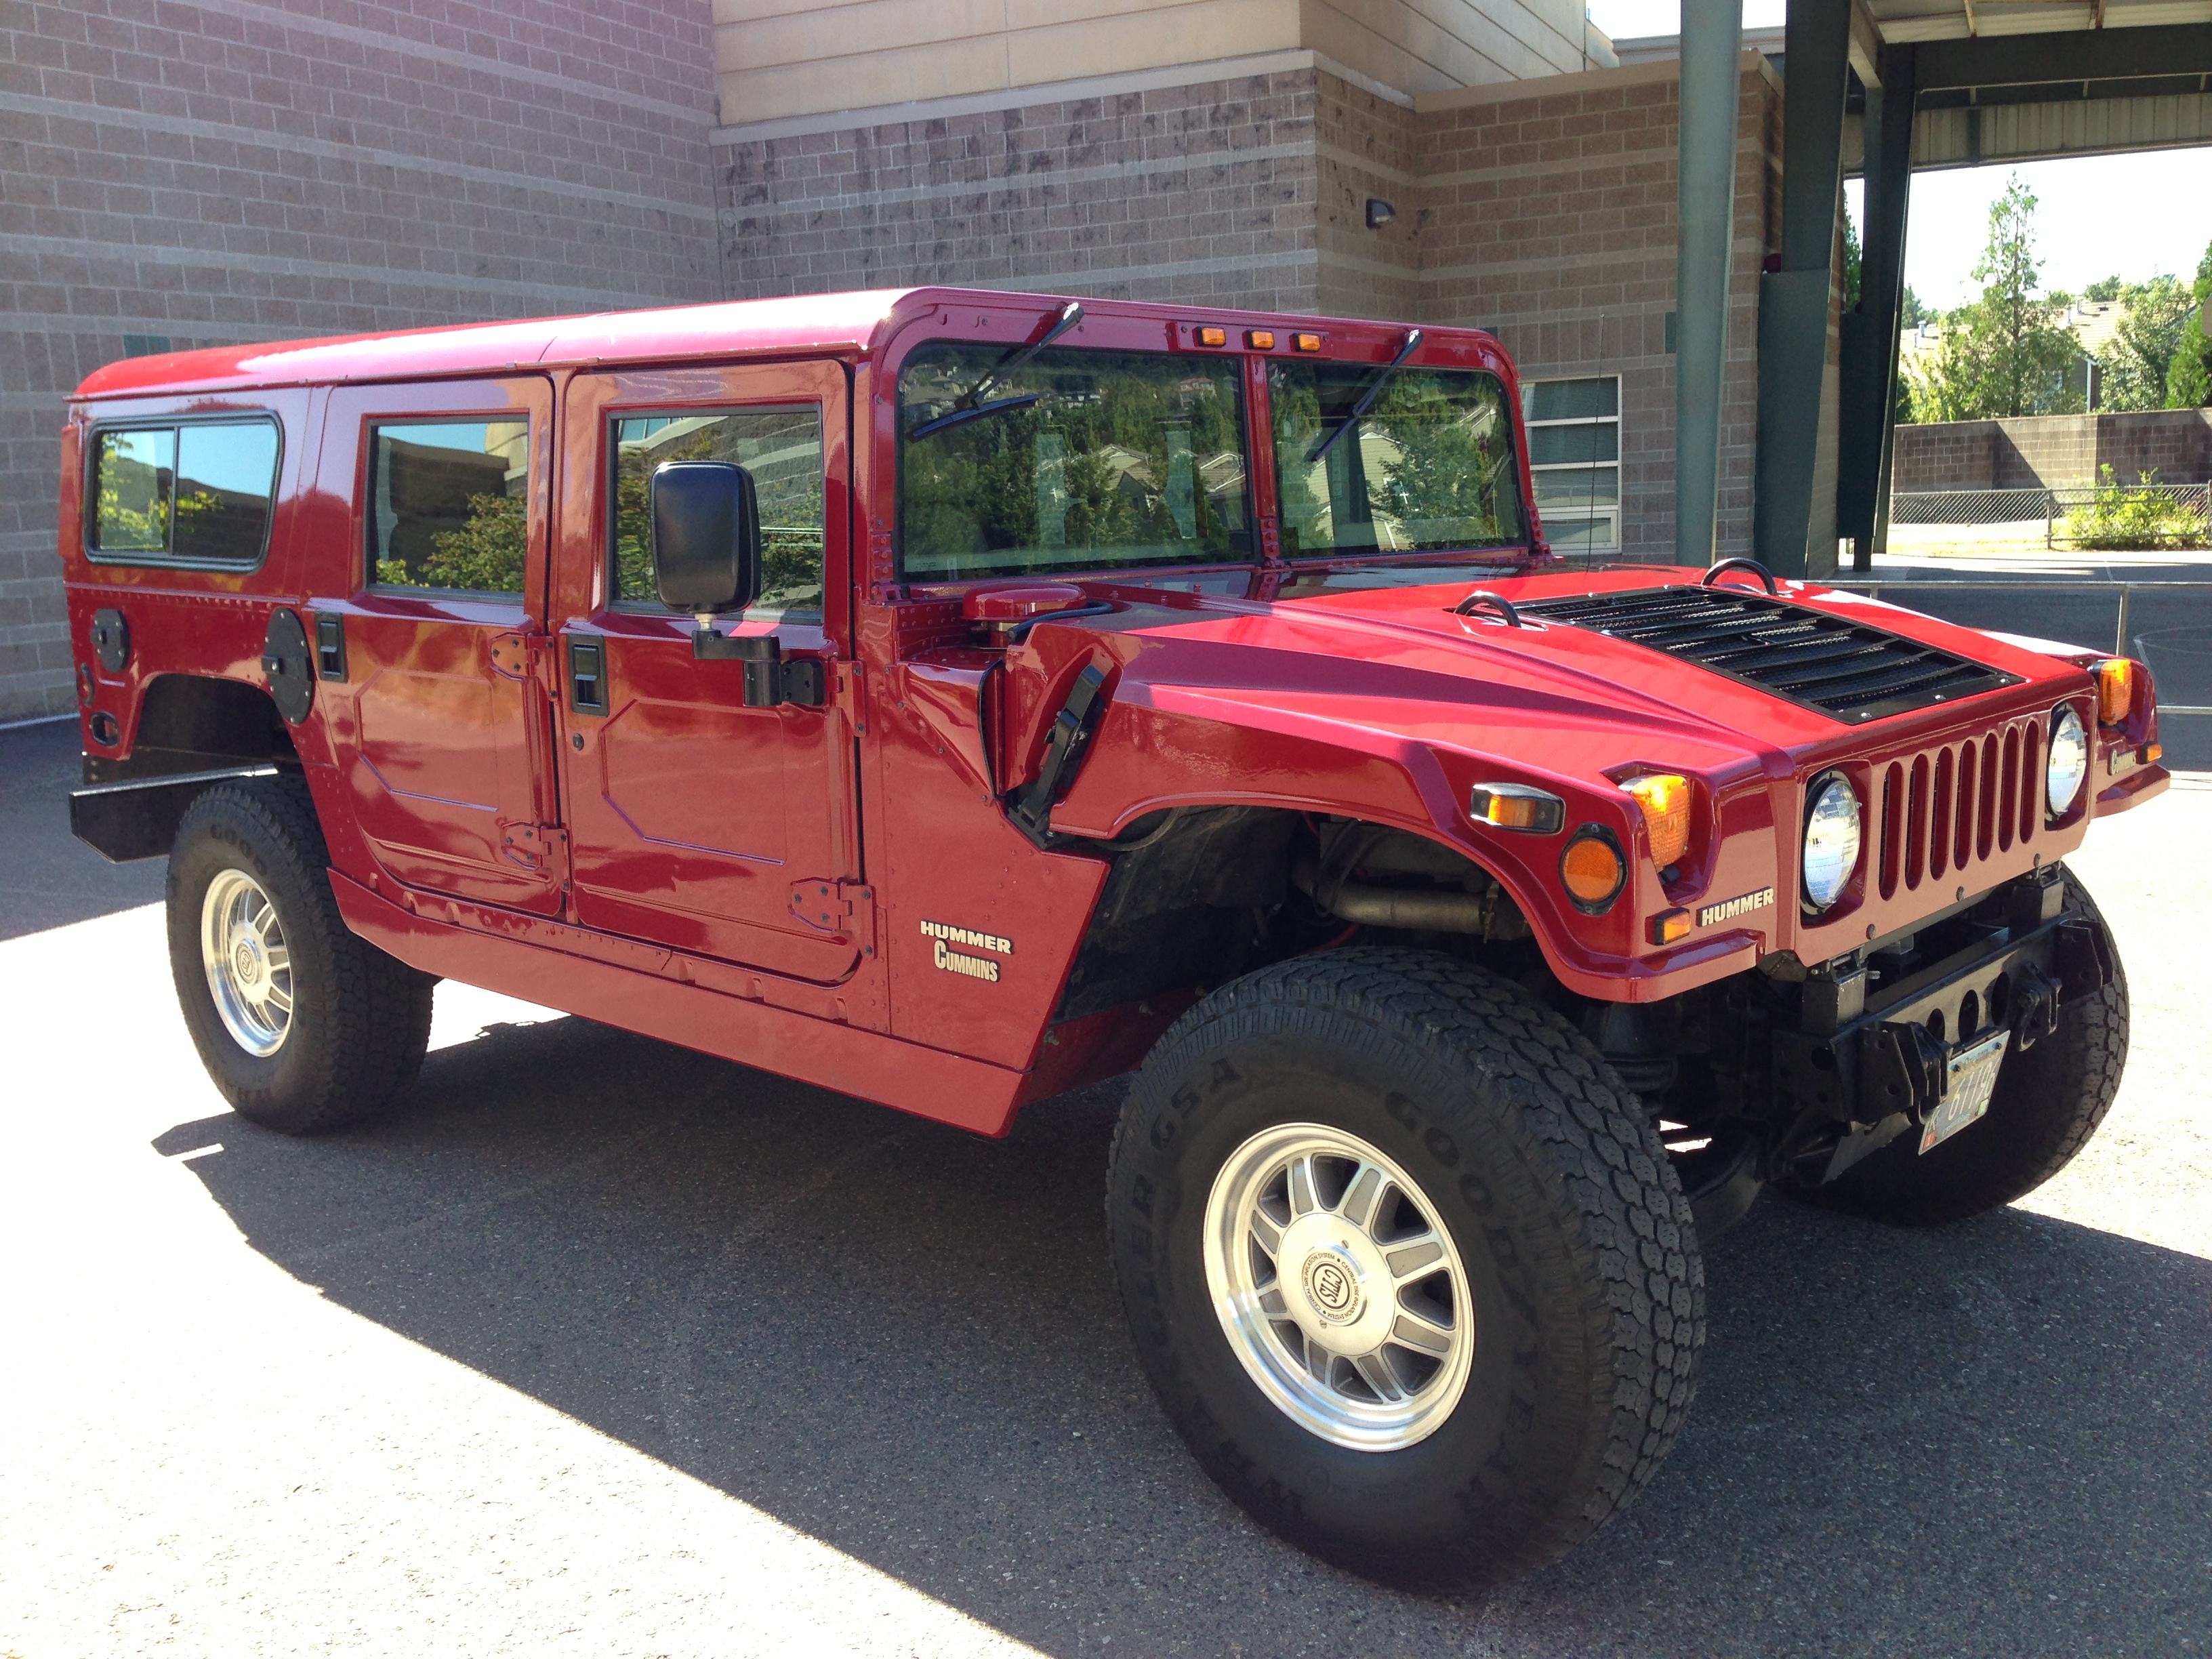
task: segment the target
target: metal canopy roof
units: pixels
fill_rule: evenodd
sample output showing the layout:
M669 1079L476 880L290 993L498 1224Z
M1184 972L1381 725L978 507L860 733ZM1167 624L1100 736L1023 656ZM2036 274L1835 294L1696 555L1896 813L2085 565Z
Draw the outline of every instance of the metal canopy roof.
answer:
M1886 43L1896 44L2193 23L2212 23L2212 0L1859 0Z

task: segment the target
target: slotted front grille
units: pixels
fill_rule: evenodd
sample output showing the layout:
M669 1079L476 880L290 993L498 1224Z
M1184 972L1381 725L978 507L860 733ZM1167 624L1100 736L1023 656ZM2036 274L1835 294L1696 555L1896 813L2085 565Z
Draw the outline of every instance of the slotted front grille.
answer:
M2045 830L2045 717L2035 716L1992 727L1980 735L1895 759L1877 771L1879 804L1872 827L1875 870L1881 897L1892 899L1900 885L1911 893L1927 884L1977 885L1977 866L2033 841Z
M1737 589L1680 586L1533 601L1519 605L1520 614L1589 629L1648 647L1747 684L1846 723L1859 724L2021 683L2020 678L1877 627Z

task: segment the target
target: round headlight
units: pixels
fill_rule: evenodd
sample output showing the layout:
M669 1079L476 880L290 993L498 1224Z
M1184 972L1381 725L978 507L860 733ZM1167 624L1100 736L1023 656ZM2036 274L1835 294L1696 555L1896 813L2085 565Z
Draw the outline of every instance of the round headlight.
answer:
M2082 723L2072 706L2061 704L2053 713L2046 771L2046 796L2050 817L2062 817L2072 806L2088 770L2088 747Z
M1858 861L1861 842L1861 816L1858 800L1848 781L1832 774L1814 787L1805 829L1802 865L1805 897L1815 908L1826 909L1841 896Z

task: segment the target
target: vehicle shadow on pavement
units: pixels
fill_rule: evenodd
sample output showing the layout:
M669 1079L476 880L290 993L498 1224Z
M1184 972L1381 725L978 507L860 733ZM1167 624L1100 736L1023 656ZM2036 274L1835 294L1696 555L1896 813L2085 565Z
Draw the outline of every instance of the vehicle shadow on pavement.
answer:
M82 783L79 728L73 719L0 730L0 846L7 854L6 879L0 882L0 942L160 901L163 897L167 860L153 859L117 866L70 832L69 793Z
M1130 1352L1104 1251L1101 1192L1118 1090L1105 1085L1035 1109L999 1144L576 1019L498 1028L431 1054L414 1101L383 1123L318 1141L289 1140L226 1117L177 1127L155 1143L166 1154L222 1143L189 1165L256 1249L337 1304L540 1400L1043 1650L1276 1654L1469 1650L1518 1654L2193 1652L2210 1626L2212 1355L2204 1339L2212 1262L2014 1210L1938 1232L1891 1231L1771 1200L1708 1251L1711 1331L1692 1429L1637 1506L1564 1563L1484 1602L1430 1601L1378 1589L1324 1567L1255 1528L1199 1474L1155 1407Z

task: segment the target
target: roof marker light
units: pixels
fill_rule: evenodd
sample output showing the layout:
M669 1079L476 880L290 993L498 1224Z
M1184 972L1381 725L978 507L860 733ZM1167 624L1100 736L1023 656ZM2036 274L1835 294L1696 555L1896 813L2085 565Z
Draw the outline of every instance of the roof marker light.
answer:
M1317 333L1298 332L1292 335L1292 343L1296 349L1304 352L1317 352L1322 349L1322 337Z
M1248 330L1246 336L1246 343L1249 349L1259 350L1273 349L1277 338L1273 330Z
M1225 329L1217 326L1201 326L1196 330L1196 337L1199 344L1205 347L1221 347L1226 344L1227 334Z

